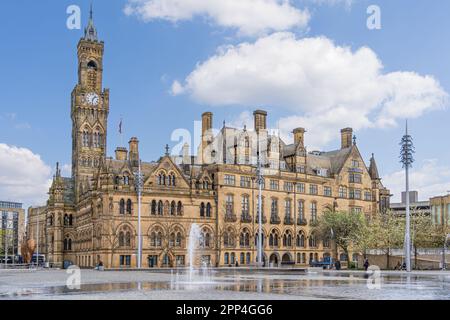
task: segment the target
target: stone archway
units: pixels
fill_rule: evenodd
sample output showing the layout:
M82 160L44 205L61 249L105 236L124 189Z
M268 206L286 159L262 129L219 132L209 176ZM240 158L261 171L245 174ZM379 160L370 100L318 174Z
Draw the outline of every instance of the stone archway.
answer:
M287 265L294 264L294 262L291 255L288 253L284 253L286 254L283 254L281 262L282 265Z
M272 253L270 256L269 260L270 266L274 267L278 267L279 265L280 259L278 254L276 253Z

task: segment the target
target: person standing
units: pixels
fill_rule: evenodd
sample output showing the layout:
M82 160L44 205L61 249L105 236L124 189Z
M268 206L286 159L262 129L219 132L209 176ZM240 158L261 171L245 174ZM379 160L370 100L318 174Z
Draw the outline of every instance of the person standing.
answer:
M366 258L364 262L364 267L365 271L367 271L370 265L369 260Z

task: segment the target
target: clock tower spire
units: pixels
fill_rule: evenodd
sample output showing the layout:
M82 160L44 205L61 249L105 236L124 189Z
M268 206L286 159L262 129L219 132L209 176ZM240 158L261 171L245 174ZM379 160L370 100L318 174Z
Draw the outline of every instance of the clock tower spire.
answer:
M104 89L102 84L103 66L104 42L98 40L97 30L94 24L93 17L92 4L88 23L83 36L80 40L77 47L78 67L78 82L72 93L71 109L72 129L72 175L74 180L77 200L80 198L82 192L87 192L91 185L91 179L106 156L107 128L107 123L109 111L109 89Z

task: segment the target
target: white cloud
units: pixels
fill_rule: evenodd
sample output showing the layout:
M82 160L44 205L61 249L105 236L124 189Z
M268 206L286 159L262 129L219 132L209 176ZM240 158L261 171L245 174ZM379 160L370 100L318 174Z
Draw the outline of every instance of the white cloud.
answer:
M310 19L310 13L306 10L301 10L293 6L290 0L181 0L129 0L124 10L126 15L135 15L144 20L144 21L165 20L175 23L179 21L191 20L195 17L202 17L211 23L223 27L237 29L240 34L253 36L276 31L282 31L306 27Z
M43 162L41 158L28 149L15 147L4 144L0 144L0 199L14 201L32 205L40 205L44 204L47 197L47 193L51 183L51 168Z
M410 175L410 190L414 190L419 192L419 200L427 200L431 197L442 195L445 195L450 189L450 166L440 165L437 159L426 159L419 167L417 163L411 170ZM394 195L392 202L401 202L401 192L405 190L405 175L404 170L399 170L399 171L389 174L383 177L383 184L392 191L390 193Z
M234 46L221 47L214 56L199 64L195 68L182 84L175 82L173 94L188 94L199 103L214 106L225 106L234 105L250 107L278 108L290 112L293 116L280 119L280 127L285 135L294 128L300 126L305 127L310 133L308 137L308 145L314 147L322 147L332 140L340 128L351 126L356 130L365 128L395 126L398 119L419 117L426 112L441 108L446 104L448 96L437 80L430 76L422 76L413 72L400 72L384 73L382 63L370 48L364 47L354 50L348 47L335 45L330 39L323 37L299 39L291 32L273 34L259 39L252 43L247 42Z

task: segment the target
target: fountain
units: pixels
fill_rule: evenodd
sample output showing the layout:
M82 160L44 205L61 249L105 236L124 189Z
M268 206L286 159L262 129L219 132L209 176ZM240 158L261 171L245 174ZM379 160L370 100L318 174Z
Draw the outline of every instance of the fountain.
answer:
M200 243L201 245L203 235L200 226L196 224L192 224L190 230L188 246L188 257L189 261L188 280L188 284L201 284L212 283L212 274L211 269L209 265L209 261L205 261L199 254L201 253Z
M189 236L188 252L189 260L189 282L192 282L195 271L195 265L194 267L195 262L196 254L197 249L202 236L200 227L196 224L192 224Z

